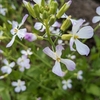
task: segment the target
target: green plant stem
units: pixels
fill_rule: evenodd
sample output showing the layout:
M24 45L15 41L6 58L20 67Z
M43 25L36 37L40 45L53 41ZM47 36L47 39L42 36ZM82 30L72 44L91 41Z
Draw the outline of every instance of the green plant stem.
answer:
M94 32L100 27L100 23L94 28Z

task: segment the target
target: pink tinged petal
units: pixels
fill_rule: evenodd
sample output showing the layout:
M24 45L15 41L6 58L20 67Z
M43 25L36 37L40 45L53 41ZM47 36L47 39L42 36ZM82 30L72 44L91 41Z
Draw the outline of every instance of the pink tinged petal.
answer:
M26 90L26 86L22 86L20 87L22 91L25 91Z
M57 45L56 48L56 54L60 57L62 54L62 50L64 50L63 46L61 45Z
M18 84L18 82L12 82L12 84L11 82L12 86L17 86Z
M100 16L94 16L92 20L93 23L96 23L100 21Z
M76 48L77 50L80 55L86 55L87 56L89 54L90 50L87 45L84 44L77 39L75 40Z
M76 51L73 47L74 41L75 41L73 37L70 39L70 41L69 46L70 44L70 50L72 51Z
M92 27L90 26L86 26L82 28L81 28L77 34L78 36L78 38L84 39L88 39L92 37L94 33L92 32L94 31Z
M21 23L19 24L19 28L23 25L26 20L28 16L28 14L26 14L23 18Z
M8 65L12 68L15 66L15 62L13 62Z
M61 57L61 62L66 65L66 66L68 70L73 71L75 69L76 65L72 60L66 59L62 59Z
M21 90L21 88L20 87L16 87L15 90L15 92L19 93Z
M76 34L82 25L85 21L86 20L80 19L76 21L76 24L73 24L72 29L72 33L75 34Z
M43 52L53 59L56 60L56 56L54 52L48 47L47 47L43 49Z
M67 6L68 4L70 6L72 2L72 0L70 0L67 2Z
M20 38L18 39L23 39L25 36L27 30L26 29L25 27L24 29L20 29L17 34L17 36Z
M53 67L52 72L57 75L61 77L63 77L65 74L61 69L60 63L56 61L54 66Z
M7 47L11 47L14 42L16 36L15 34L12 38L12 40L5 46Z
M100 5L98 8L97 6L96 12L99 16L100 14Z

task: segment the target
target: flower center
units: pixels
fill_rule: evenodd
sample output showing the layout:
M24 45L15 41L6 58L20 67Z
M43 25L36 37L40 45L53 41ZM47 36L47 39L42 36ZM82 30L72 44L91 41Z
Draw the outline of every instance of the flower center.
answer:
M18 31L17 27L16 29L15 27L14 32L17 33Z
M58 57L56 59L59 63L61 59Z
M78 37L78 35L74 35L74 39L77 39Z

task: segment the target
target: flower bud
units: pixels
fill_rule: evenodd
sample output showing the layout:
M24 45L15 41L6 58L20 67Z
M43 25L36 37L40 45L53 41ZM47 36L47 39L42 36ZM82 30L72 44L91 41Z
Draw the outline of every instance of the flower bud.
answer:
M58 19L67 11L70 6L72 2L73 1L69 0L68 2L64 4L58 12L56 16Z
M23 38L29 41L30 42L37 40L37 36L35 34L31 33L26 33L25 37Z
M41 0L41 6L43 6L44 8L45 4L45 0Z
M61 37L62 40L70 40L70 39L72 36L72 34L63 34Z
M23 2L29 13L33 18L36 18L36 16L33 8L31 4L28 2L24 0L23 1Z
M50 26L53 25L56 19L54 15L53 14L50 18L49 24Z
M48 12L44 10L43 15L43 19L47 19L48 17Z
M69 27L71 24L71 19L70 21L71 16L67 17L67 18L63 23L61 27L61 30L64 31L68 28L69 28Z

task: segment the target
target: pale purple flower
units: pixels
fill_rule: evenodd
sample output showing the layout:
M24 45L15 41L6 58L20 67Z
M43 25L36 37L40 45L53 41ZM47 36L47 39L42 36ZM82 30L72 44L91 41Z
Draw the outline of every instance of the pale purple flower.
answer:
M81 70L77 72L77 79L82 80L83 78L82 73L83 75L83 71Z
M15 62L13 62L9 63L6 58L5 60L4 58L3 62L5 65L6 66L2 66L1 69L2 73L5 73L10 74L12 72L12 68L15 66Z
M23 55L17 59L17 64L19 65L19 69L22 73L25 69L29 69L30 67L30 59L27 58L27 56Z
M7 21L11 24L12 24L12 28L11 31L10 31L13 36L11 40L7 45L6 47L8 47L12 46L12 45L14 42L16 36L18 36L18 38L22 40L24 37L26 33L27 29L26 28L20 29L20 28L24 23L26 20L28 16L28 14L26 14L23 18L21 23L19 25L18 22L14 21L10 22L11 21Z
M96 12L98 15L99 16L94 16L92 20L93 23L96 23L100 21L100 6L96 8Z
M12 86L15 86L15 92L19 93L21 91L25 91L26 90L25 81L21 81L20 79L16 82L12 82Z
M68 81L64 80L62 81L63 87L61 87L65 90L69 89L67 88L71 89L72 87L72 83L71 85L72 81L71 79L66 80Z
M74 70L76 65L75 64L72 60L68 59L65 59L61 58L62 53L62 49L63 50L65 49L61 46L63 45L57 45L56 48L56 52L54 52L48 47L45 48L44 47L43 52L53 59L55 60L55 64L52 69L52 72L59 76L63 77L65 74L66 73L62 71L60 64L60 62L66 65L67 69L71 71L73 71Z
M77 21L76 24L73 24L72 29L73 30L69 33L73 36L70 38L70 47L71 51L75 51L75 49L73 48L73 44L74 42L76 46L76 50L77 50L79 54L84 55L88 55L90 51L89 47L78 40L79 39L88 39L92 37L94 33L93 30L94 29L90 26L81 27L85 20L80 19L80 20Z
M24 39L25 39L30 42L37 40L37 36L35 34L31 33L26 33L24 37Z
M0 15L1 13L4 17L6 15L7 9L2 7L2 5L0 5Z
M26 49L28 50L21 50L21 53L26 56L34 54L31 52L31 48Z

